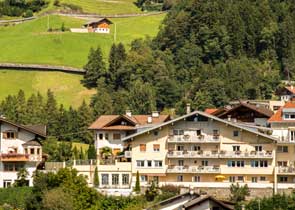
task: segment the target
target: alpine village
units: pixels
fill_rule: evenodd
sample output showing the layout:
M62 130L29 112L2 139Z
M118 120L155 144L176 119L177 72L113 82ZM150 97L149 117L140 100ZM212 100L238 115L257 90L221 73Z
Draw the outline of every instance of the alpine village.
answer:
M0 210L295 210L295 0L290 0L0 0Z

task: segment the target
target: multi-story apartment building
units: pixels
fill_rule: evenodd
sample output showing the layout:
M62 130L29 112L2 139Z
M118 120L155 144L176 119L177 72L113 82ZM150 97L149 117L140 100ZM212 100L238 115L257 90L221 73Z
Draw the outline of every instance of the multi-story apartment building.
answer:
M33 185L33 180L32 176L37 166L42 160L42 148L40 140L45 138L45 130L40 127L34 126L24 126L18 125L0 117L0 187L8 187L12 185L17 178L17 173L21 168L25 168L29 172L29 176L27 178L29 187Z
M278 139L277 143L276 174L277 174L278 186L280 188L286 188L295 187L295 155L294 157L295 151L295 101L289 101L271 117L268 121L270 124L272 131L272 135Z
M229 187L231 183L236 182L247 184L252 188L274 188L276 180L274 176L275 169L276 149L276 138L253 130L199 111L196 111L183 116L126 137L122 140L127 142L131 145L132 157L131 167L133 185L135 180L135 176L138 170L141 177L141 183L144 185L151 181L155 181L162 185L168 184L179 185L189 187L216 187L222 188Z

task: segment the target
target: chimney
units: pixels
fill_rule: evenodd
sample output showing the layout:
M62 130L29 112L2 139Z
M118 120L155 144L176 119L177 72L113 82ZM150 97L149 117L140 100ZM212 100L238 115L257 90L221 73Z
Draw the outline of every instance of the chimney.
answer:
M188 103L186 105L186 112L188 115L191 111L191 105L192 104Z
M151 124L152 122L152 116L148 116L147 121L147 123Z
M153 111L152 114L153 119L154 118L158 118L159 116L159 112L157 111Z
M128 117L132 117L132 113L131 110L126 110L126 113L125 113Z

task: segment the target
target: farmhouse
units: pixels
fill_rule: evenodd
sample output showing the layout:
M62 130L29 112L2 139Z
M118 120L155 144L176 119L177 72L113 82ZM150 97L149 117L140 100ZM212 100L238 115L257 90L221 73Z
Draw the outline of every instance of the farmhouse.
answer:
M105 18L100 18L102 19L99 19L87 22L88 23L84 24L84 27L87 28L88 32L103 33L110 33L110 25L113 24L109 19Z

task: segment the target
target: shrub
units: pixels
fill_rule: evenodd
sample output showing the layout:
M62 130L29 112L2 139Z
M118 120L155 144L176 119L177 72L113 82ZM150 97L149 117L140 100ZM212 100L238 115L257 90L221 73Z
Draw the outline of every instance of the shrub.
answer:
M0 191L0 206L6 204L12 207L13 207L13 209L19 208L21 209L25 207L25 200L31 195L32 191L33 190L29 187L13 187L9 188L1 188Z
M58 0L54 0L54 6L55 6L59 7L60 5L60 1Z
M24 13L23 17L28 18L33 16L33 11L32 10L28 10Z

